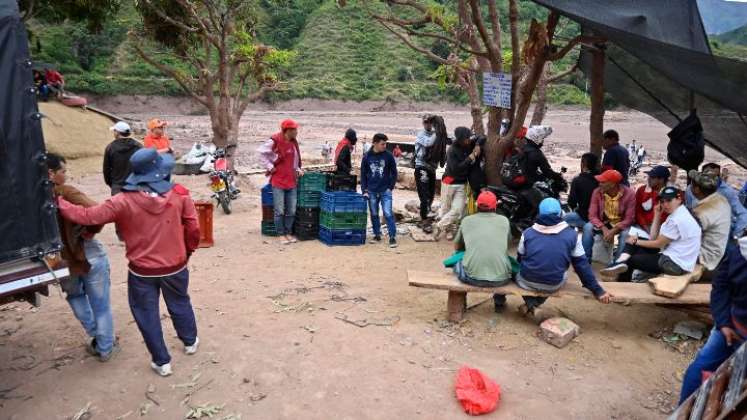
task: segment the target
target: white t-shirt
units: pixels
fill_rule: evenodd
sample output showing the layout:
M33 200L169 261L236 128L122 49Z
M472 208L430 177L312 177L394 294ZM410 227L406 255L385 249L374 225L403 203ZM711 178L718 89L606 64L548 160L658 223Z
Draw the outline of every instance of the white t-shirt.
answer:
M660 228L660 234L671 240L671 241L661 253L667 256L684 270L691 272L694 270L700 252L701 242L701 229L697 222L684 205L680 205L667 219Z

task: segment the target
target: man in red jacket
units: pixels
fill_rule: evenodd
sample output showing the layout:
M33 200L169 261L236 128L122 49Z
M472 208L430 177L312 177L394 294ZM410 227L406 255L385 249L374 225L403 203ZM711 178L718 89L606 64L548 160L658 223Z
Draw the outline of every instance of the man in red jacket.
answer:
M296 211L297 199L297 181L304 173L301 167L301 156L297 138L299 124L289 118L281 122L281 132L275 134L258 149L259 156L269 175L273 191L274 221L278 236L282 238L283 244L294 243L298 240L291 235Z
M144 148L137 151L130 159L132 171L121 192L99 205L87 208L74 205L61 198L58 203L63 217L75 223L86 225L100 225L114 222L126 246L126 255L129 262L128 297L130 308L152 358L151 368L163 377L171 374L170 356L162 333L159 310L159 295L161 291L179 339L184 343L185 354L195 354L199 343L194 313L187 290L189 281L188 260L199 244L199 228L196 209L187 189L169 181L170 172L174 165L173 157L169 154L159 155L155 149Z

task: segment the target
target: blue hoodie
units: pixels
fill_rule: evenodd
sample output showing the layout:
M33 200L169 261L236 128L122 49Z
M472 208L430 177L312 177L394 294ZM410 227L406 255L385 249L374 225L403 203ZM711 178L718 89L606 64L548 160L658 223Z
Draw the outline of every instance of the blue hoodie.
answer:
M739 244L732 243L727 248L726 255L722 261L712 285L710 306L716 328L727 327L735 327L732 321L735 320L743 326L747 326L747 261L741 252ZM747 238L741 238L740 242L747 241Z
M396 162L391 152L387 151L376 153L372 149L363 156L361 167L361 188L363 192L380 193L394 189L397 179L397 173Z
M561 284L570 265L573 266L581 281L583 286L588 289L597 297L606 293L596 280L581 243L581 239L575 231L557 215L543 215L538 218L537 223L523 232L517 250L521 276L529 281L553 286Z

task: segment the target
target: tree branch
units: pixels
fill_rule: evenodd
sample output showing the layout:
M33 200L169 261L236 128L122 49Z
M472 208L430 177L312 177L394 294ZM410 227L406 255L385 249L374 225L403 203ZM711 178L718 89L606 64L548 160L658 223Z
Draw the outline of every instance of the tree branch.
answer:
M454 64L447 60L435 54L431 51L424 48L418 46L411 40L409 36L400 33L383 21L379 19L379 23L392 33L399 38L408 46L414 50L419 52L425 55L432 60L440 64L447 65Z
M552 76L547 79L546 83L550 84L555 82L575 72L578 68L578 64L574 64L572 67L567 70Z
M190 81L180 74L174 69L157 61L152 59L148 53L147 55L138 42L133 42L133 47L141 58L149 64L157 68L158 70L172 78L177 82L183 90L204 106L208 107L208 101L196 93L194 87L190 85Z
M495 0L488 0L489 15L491 22L491 26L493 34L493 40L496 45L498 51L502 51L501 44L501 27Z
M199 29L189 26L182 22L176 20L167 15L166 13L152 3L151 0L145 0L145 2L151 10L152 10L162 19L166 22L179 28L186 32L196 33Z
M22 17L21 19L24 23L25 22L29 19L34 16L35 0L28 0L28 5L26 11Z
M520 76L521 66L521 50L518 32L518 21L519 17L517 0L509 0L509 19L511 39L512 59L512 84L511 107L509 120L513 121L516 108L516 94Z
M548 60L553 61L561 59L585 38L579 35L570 41L560 50L558 52L548 55Z
M186 0L176 0L183 8L189 12L193 20L199 25L199 29L216 47L220 48L220 40L212 33L219 31L218 27L213 28L215 31L211 31L206 22L201 17L195 7L193 2ZM214 7L213 1L202 1L203 5L208 8ZM198 28L195 28L195 32L197 32Z
M500 53L496 48L496 46L492 41L485 27L485 25L481 15L479 0L469 0L469 4L471 9L472 19L482 39L487 51L488 57L491 63L492 70L497 72L501 70L502 59Z

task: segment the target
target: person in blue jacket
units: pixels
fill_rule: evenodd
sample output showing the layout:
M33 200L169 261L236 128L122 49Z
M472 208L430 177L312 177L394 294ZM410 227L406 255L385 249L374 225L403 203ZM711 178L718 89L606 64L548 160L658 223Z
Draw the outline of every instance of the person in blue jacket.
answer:
M371 221L374 233L373 242L377 243L381 241L381 222L379 216L379 206L381 206L386 221L389 238L389 245L392 249L397 247L396 234L396 225L392 207L392 193L397 180L397 171L395 158L386 148L388 139L386 135L378 133L373 136L371 149L363 157L361 167L361 188L364 196L368 197Z
M713 372L737 350L747 336L747 239L746 230L736 243L729 243L726 254L719 267L718 273L712 284L710 308L714 321L714 327L706 343L700 350L684 375L680 399L680 404L701 386L703 372Z
M572 264L583 286L591 291L600 302L607 304L613 297L600 286L595 277L582 245L581 239L575 230L563 220L560 202L553 198L545 198L539 204L539 215L535 224L523 232L517 250L517 258L520 264L520 270L516 277L516 283L521 288L534 291L553 293L562 288L567 279L567 270ZM536 317L535 310L548 299L544 297L524 297L525 304L520 309L523 313Z

